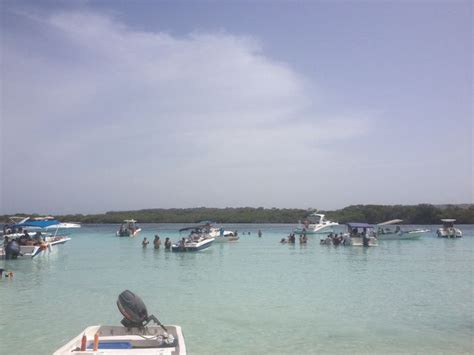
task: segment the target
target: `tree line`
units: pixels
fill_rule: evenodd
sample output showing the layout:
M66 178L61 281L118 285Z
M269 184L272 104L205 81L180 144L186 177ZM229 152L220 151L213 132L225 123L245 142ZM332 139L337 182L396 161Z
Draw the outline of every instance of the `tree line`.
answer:
M250 207L230 208L213 208L197 207L199 208L148 209L129 211L112 211L101 214L72 214L56 216L59 220L84 223L111 223L118 224L127 219L135 219L141 223L195 223L207 220L219 223L296 223L308 216L309 212L305 209L254 208ZM474 205L451 205L439 206L428 204L420 204L418 205L353 205L338 210L328 211L318 211L325 214L328 219L342 223L349 222L365 222L374 224L393 219L402 219L404 224L439 224L442 218L455 218L458 224L474 224ZM9 216L2 216L5 221Z

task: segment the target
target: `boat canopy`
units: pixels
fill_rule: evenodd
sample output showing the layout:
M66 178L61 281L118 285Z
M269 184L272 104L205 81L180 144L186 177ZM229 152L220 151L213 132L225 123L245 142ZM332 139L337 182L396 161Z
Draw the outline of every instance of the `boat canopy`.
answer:
M351 223L346 223L347 226L353 229L356 228L373 228L373 225L372 225L365 223L349 222Z
M215 222L207 220L199 222L198 221L199 225L211 225L215 224Z
M124 220L125 223L136 223L137 221L132 219L130 220Z
M400 223L404 221L400 219L393 219L395 220L391 220L387 221L377 224L379 226L386 225L390 225Z
M197 225L183 228L178 231L181 232L191 230L197 230L201 229L206 226L206 224L202 225L202 224L198 225Z
M456 219L441 219L442 222L448 223L452 223L456 221Z
M42 219L44 220L27 218L19 223L18 223L13 226L18 228L21 227L28 227L45 228L61 224L58 220L52 219Z

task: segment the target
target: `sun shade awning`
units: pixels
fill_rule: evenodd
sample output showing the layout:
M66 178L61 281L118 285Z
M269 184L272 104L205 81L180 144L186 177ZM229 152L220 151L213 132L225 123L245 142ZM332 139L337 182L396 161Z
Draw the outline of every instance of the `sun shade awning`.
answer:
M46 228L52 226L58 225L61 223L57 220L53 219L41 220L36 220L28 219L19 223L14 225L14 227L18 227L16 228L23 227L21 228L27 227L42 228Z
M387 221L377 224L378 226L389 225L395 224L403 222L403 220L399 219L393 219L395 220L391 220Z
M362 223L352 222L350 223L346 223L348 227L353 228L373 228L373 226L369 224L365 223Z

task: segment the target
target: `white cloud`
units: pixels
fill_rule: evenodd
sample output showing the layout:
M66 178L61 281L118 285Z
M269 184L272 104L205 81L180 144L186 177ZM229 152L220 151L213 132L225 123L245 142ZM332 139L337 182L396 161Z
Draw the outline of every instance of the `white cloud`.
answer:
M2 75L3 96L2 114L5 144L3 155L4 167L26 165L31 173L19 177L7 169L4 175L4 201L16 208L24 206L29 197L24 197L16 204L19 194L37 197L47 194L66 195L80 185L83 192L79 201L71 203L70 210L87 210L88 202L102 195L94 210L155 206L200 205L224 205L233 201L240 204L297 203L290 198L280 199L254 181L241 178L243 174L258 170L260 183L271 178L275 187L289 186L289 172L281 173L285 169L294 169L309 161L336 159L324 146L328 143L364 135L370 128L370 120L365 116L323 117L312 104L317 98L309 96L312 84L287 65L267 57L255 38L238 36L227 33L193 33L183 37L175 37L165 33L140 32L129 28L110 17L81 12L62 12L47 17L29 16L28 20L35 33L26 35L10 29L4 33ZM43 203L34 198L32 209L49 210ZM59 200L51 208L61 211L65 201ZM185 198L175 199L179 195L193 196L194 200L186 203ZM127 195L127 186L139 189ZM185 176L190 168L196 178L191 182L193 175ZM306 176L301 182L309 182L312 178ZM124 203L119 194L128 196ZM221 181L212 181L218 175Z

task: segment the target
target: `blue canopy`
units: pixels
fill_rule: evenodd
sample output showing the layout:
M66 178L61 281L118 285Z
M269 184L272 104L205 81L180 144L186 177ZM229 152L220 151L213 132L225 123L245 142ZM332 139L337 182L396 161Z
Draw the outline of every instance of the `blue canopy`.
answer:
M20 223L14 225L14 227L18 227L16 228L23 227L21 228L28 227L45 228L51 226L60 224L61 223L57 220L53 219L41 220L40 220L29 219L25 220Z
M358 228L373 228L373 225L372 225L365 223L349 222L351 223L346 223L348 227L353 228L351 229Z

